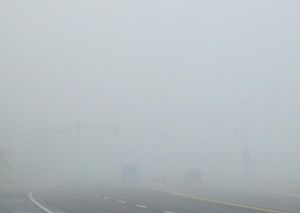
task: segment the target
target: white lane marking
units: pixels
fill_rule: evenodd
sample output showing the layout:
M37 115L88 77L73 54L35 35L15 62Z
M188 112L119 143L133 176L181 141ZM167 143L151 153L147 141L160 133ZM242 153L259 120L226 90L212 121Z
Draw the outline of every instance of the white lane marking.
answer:
M91 192L89 192L89 195L93 195L93 193Z
M29 199L38 207L44 211L48 213L55 213L51 211L42 205L34 199L32 195L34 191L31 191L28 195Z
M123 204L128 203L126 201L122 200L118 200L118 202Z
M98 197L101 195L97 194L94 196Z
M145 208L146 208L148 207L143 205L137 204L136 203L136 207Z
M275 210L271 209L260 208L246 205L242 204L227 202L228 201L223 201L211 199L206 198L202 197L198 197L190 195L177 192L169 191L164 191L167 193L183 197L189 198L194 200L198 200L204 202L214 203L223 205L233 207L247 209L263 212L274 213L288 213L284 211Z
M105 197L102 199L109 200L110 200L110 197Z
M170 211L161 211L164 213L174 213L176 212Z

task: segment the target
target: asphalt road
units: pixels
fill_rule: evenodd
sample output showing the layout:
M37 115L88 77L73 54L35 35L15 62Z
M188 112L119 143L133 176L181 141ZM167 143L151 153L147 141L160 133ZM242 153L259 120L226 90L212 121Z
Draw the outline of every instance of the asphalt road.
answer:
M99 187L50 187L42 189L33 190L27 189L8 190L7 192L0 194L0 212L7 213L86 213L91 213L95 212L100 213L202 213L252 213L256 212L261 213L300 212L300 202L295 201L295 205L293 209L280 208L280 205L275 206L262 207L258 202L256 206L253 199L249 200L248 204L239 201L235 202L229 199L220 200L213 198L212 194L206 197L202 195L195 195L172 191L156 190L146 187L140 188L115 186L114 187L103 186ZM263 199L260 199L261 204Z
M56 213L125 213L202 213L251 213L258 212L263 213L286 212L286 211L267 208L261 208L254 206L243 205L238 203L222 201L178 193L147 189L124 187L92 187L88 188L81 188L39 189L28 194L31 201L38 209L31 213L39 212Z

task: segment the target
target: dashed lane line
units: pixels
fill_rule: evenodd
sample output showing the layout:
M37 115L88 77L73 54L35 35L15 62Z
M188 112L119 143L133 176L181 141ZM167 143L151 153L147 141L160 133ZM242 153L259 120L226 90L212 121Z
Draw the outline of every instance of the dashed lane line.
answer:
M136 203L136 207L142 208L146 209L144 208L148 208L148 207L143 205L137 204Z

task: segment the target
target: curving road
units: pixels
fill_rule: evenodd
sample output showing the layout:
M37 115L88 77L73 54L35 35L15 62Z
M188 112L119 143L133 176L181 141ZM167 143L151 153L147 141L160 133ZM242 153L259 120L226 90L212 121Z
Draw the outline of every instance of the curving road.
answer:
M252 213L256 212L265 213L272 213L287 212L282 209L272 209L253 206L205 198L178 192L162 191L147 189L119 187L105 187L93 188L75 188L51 189L37 190L29 193L30 200L39 208L40 212L54 213L90 213L94 212L101 213L202 213ZM288 212L291 212L297 212L297 209L294 210Z

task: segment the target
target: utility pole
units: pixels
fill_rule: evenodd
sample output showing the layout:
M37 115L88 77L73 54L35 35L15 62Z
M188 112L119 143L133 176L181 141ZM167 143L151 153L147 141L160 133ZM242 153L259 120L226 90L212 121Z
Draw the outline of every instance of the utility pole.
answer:
M251 158L252 158L251 153L249 147L248 133L248 129L246 129L244 135L244 142L242 150L241 157L243 163L244 171L244 179L247 183L248 182L250 174L250 170Z

